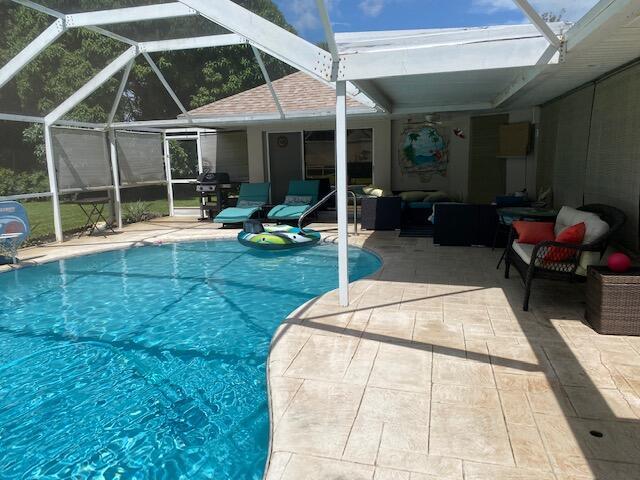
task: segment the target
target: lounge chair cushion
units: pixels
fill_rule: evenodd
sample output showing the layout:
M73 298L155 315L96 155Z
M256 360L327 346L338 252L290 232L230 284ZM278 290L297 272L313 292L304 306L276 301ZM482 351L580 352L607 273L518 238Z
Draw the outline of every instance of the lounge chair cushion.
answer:
M385 190L382 188L377 187L373 185L369 185L362 188L363 194L378 198L383 197L388 197L393 196L392 192Z
M268 218L272 219L281 220L295 220L299 218L304 212L310 208L310 205L278 205L273 207L268 214Z
M554 230L556 237L561 232L568 227L584 222L586 229L584 238L582 243L587 244L592 243L608 233L609 229L609 225L605 222L595 213L578 210L564 205L558 213Z
M239 199L237 203L236 207L241 208L248 208L261 207L266 202L260 201L251 200L247 200Z
M229 224L232 223L240 223L249 218L256 212L260 209L260 206L256 206L254 207L230 207L225 209L216 216L213 221L217 223Z

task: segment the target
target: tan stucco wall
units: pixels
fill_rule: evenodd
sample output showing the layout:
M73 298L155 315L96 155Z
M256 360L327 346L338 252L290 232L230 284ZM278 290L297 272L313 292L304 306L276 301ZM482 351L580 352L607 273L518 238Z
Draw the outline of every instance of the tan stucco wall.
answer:
M266 124L247 128L247 134L250 181L255 182L265 181L267 176L265 169L265 150L263 144L263 134L270 132L291 132L305 130L325 130L334 129L335 125L334 120L320 120L316 121L307 121ZM348 128L373 128L373 143L374 183L384 188L391 188L391 121L387 118L356 119L352 118L348 120Z

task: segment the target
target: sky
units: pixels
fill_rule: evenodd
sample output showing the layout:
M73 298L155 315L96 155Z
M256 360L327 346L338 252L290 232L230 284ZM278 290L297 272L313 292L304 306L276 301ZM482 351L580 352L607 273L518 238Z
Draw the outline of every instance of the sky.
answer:
M526 22L526 18L512 0L325 0L329 8L329 12L335 32L385 30L495 25ZM289 22L294 25L300 35L313 42L317 42L323 40L323 33L316 7L316 0L275 0ZM563 20L576 21L598 1L596 0L529 0L539 13L546 12L561 13L564 9Z

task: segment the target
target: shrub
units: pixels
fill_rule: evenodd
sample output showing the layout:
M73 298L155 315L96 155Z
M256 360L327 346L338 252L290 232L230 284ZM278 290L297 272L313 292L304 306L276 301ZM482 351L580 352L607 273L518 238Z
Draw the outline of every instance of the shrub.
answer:
M10 169L0 167L0 196L19 195L17 194L31 193L48 192L50 188L47 175L43 172L16 172Z
M126 204L123 205L123 210L122 215L124 223L135 223L145 221L154 218L156 215L150 211L151 205L142 201L137 201L132 203Z

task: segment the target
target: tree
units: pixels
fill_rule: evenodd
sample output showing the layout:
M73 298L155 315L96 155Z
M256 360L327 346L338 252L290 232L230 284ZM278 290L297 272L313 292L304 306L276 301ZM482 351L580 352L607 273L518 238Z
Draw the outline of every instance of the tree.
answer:
M70 29L39 55L10 82L0 90L0 110L41 116L49 113L127 48L128 46L87 29ZM151 55L182 102L189 108L195 108L264 83L262 75L249 46L243 45L226 47L160 53ZM180 113L171 99L164 91L148 64L140 57L136 61L118 112L118 118L130 120L170 118ZM0 2L0 64L4 64L54 21L51 16L8 2ZM224 33L224 29L200 17L181 18L106 26L113 31L138 41L166 38L176 38ZM119 85L121 73L107 82L65 117L80 121L102 122L106 120ZM65 12L118 8L140 4L139 0L65 0L57 3L56 7ZM294 31L272 0L235 0L239 4L288 30ZM265 54L265 63L271 75L275 80L293 71L289 66ZM21 136L35 148L43 143L39 125L27 129Z

